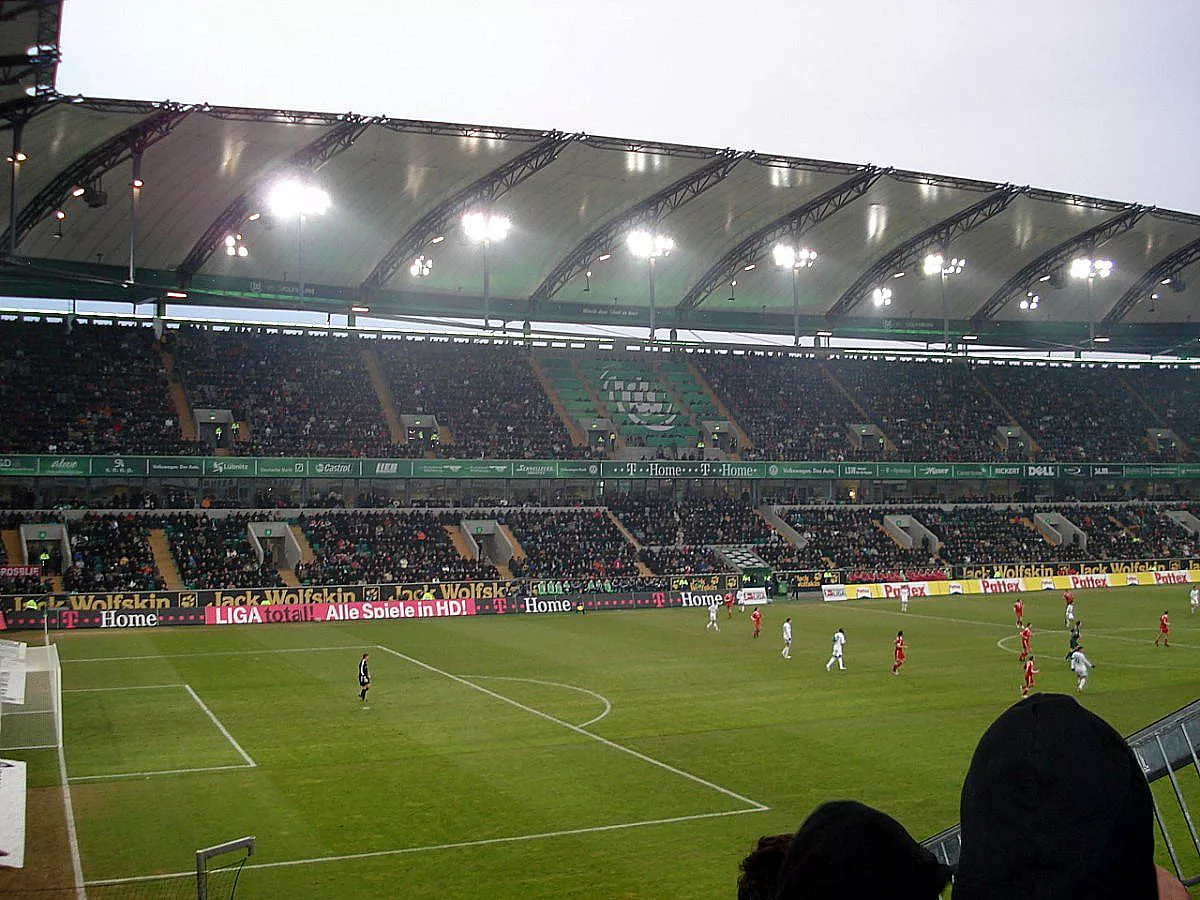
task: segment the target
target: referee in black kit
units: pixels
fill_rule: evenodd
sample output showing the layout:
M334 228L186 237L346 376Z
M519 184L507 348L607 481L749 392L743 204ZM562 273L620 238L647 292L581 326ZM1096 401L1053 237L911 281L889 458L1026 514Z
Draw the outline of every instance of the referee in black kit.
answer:
M358 678L360 689L360 700L365 702L366 695L370 685L370 679L368 667L368 653L363 653L358 669Z

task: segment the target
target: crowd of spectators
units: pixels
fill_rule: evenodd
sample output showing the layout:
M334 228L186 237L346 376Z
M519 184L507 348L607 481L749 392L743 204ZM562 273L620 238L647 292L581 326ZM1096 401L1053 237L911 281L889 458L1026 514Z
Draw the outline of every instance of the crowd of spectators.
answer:
M1033 526L1031 510L1008 507L1000 509L986 506L923 508L912 514L942 540L938 555L944 563L970 565L1034 561L1046 562L1077 561L1087 557L1083 549L1070 543L1053 545Z
M603 509L585 509L538 512L518 510L505 512L503 519L526 554L524 559L513 558L509 564L510 570L519 577L536 578L610 578L637 574L636 555L633 547Z
M43 591L42 580L40 576L0 576L0 594L18 594ZM0 530L18 530L24 519L19 515L10 513L0 516ZM0 541L0 566L21 566L26 564L19 558L10 559L4 541Z
M196 445L183 441L153 328L139 326L56 324L5 320L0 328L0 451L57 454L173 454L196 452Z
M495 567L485 560L473 560L462 557L447 533L445 526L457 524L462 517L453 513L414 512L333 512L310 516L302 514L293 523L301 528L315 556L313 563L296 565L296 573L301 583L338 585L431 581L494 580L499 576Z
M248 528L250 522L268 520L268 515L261 513L213 517L185 513L168 516L164 525L172 556L185 587L192 589L251 587L275 587L284 585L275 562L266 557L260 562L250 542Z
M850 569L865 572L907 572L910 567L914 572L930 568L931 551L921 546L910 550L902 547L882 528L882 516L894 511L886 508L846 507L831 506L816 508L795 508L784 511L784 519L800 536L804 544L797 568L820 569L829 568Z
M888 457L908 461L986 461L1001 458L996 436L996 427L1010 423L1004 413L979 385L970 366L957 362L951 363L841 359L827 362L829 370L841 385L849 389L868 414L869 421L878 426L896 447Z
M450 445L430 447L433 453L443 457L515 459L575 458L589 454L588 448L576 448L531 367L524 348L406 340L378 341L377 353L399 414L434 414L440 426L448 426L454 442Z
M1027 430L1038 447L1037 459L1063 462L1093 460L1124 462L1154 458L1146 438L1146 429L1162 423L1145 402L1132 394L1121 381L1120 373L1105 369L1019 365L982 365L975 368L979 377L997 397L1001 397L1011 413Z
M1190 558L1200 556L1200 541L1181 526L1166 516L1163 507L1155 505L1113 505L1077 507L1056 507L1055 511L1063 515L1087 535L1087 557L1100 560L1167 558L1173 557Z
M654 574L667 575L686 573L691 574L703 574L728 570L728 567L721 562L710 547L696 546L670 546L646 547L639 551L639 558Z
M89 515L67 522L65 526L71 550L71 564L63 574L64 586L68 591L81 592L147 591L164 589L166 584L157 568L149 538L149 529L162 524L155 518L127 513L114 515Z
M1160 448L1160 457L1171 458L1172 451L1187 459L1196 459L1199 448L1194 446L1200 439L1200 424L1197 420L1196 410L1200 408L1200 371L1194 368L1161 368L1143 367L1125 370L1122 376L1137 394L1145 400L1161 419L1163 425L1173 431L1184 442L1184 446Z
M879 446L854 448L848 438L848 424L862 422L863 416L829 378L817 360L720 354L695 356L694 362L753 442L753 449L742 448L741 458L754 459L857 460L882 458Z
M649 546L674 545L726 545L767 543L774 532L750 502L721 497L691 497L678 501L670 498L650 497L643 495L628 495L609 501L608 505L641 544Z
M383 410L375 393L357 339L273 333L250 327L220 331L188 326L171 333L171 345L193 409L229 409L239 426L238 436L221 444L238 455L267 456L395 456Z

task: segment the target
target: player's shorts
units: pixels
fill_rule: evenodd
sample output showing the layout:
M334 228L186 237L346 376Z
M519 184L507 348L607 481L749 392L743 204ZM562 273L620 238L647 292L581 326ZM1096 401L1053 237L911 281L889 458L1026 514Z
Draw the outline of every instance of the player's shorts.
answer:
M904 662L906 658L903 653L897 653L894 658L895 662L900 663Z
M364 687L369 686L370 682L369 677L363 677L359 676L359 683L360 687Z
M836 658L842 658L843 654L841 650L834 650L831 655Z

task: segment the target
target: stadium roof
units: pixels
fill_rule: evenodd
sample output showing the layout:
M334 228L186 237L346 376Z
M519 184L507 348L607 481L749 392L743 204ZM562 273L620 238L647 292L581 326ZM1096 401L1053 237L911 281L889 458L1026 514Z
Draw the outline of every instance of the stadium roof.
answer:
M310 310L343 314L360 305L378 317L482 316L483 254L463 233L462 214L485 208L511 217L512 232L488 250L492 316L513 323L533 321L646 326L649 322L649 266L626 250L626 235L636 227L653 229L675 240L675 250L653 266L658 327L729 331L813 334L941 342L944 278L922 275L923 259L932 252L968 259L964 272L944 277L950 335L979 334L981 343L1043 348L1087 347L1092 323L1109 350L1168 351L1197 347L1200 279L1187 271L1200 259L1200 216L1026 187L861 165L577 134L318 113L60 96L26 97L23 90L0 103L0 144L26 154L14 180L0 183L0 207L10 213L1 242L0 291L6 295L147 302L185 291L168 303ZM332 209L303 222L276 219L266 211L265 192L287 174L311 179L330 193ZM794 271L797 305L793 306L792 272L776 267L771 252L778 241L817 251L816 265ZM1111 277L1072 278L1069 263L1080 255L1113 260ZM876 308L870 295L878 287L892 288L892 304ZM424 278L409 271L418 255L433 262ZM227 255L226 241L236 235L247 255ZM1022 310L1020 300L1038 295L1037 310ZM21 25L42 14L35 2ZM302 252L304 297L298 297Z

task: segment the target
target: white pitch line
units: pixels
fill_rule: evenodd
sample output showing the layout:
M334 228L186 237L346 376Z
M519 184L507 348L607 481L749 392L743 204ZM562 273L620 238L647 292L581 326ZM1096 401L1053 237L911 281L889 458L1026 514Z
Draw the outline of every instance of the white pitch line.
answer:
M148 685L136 685L116 687L108 687L77 689L64 689L62 693L87 693L116 692L136 690L145 690L186 687L183 683L169 683L171 684Z
M435 851L478 847L510 843L516 843L614 831L763 812L769 808L761 807L674 817L511 836L364 852L349 854L249 864L243 866L242 870L281 868L324 863L351 861ZM182 878L195 876L195 871L190 871L87 881L87 885L97 887Z
M86 891L76 827L63 747L61 743L57 746L57 756L59 775L73 871L76 900L86 900Z
M72 776L67 780L72 783L83 783L149 777L153 776L172 775L246 769L256 768L256 764L238 764L165 770L152 770L140 772L85 776Z
M183 685L186 690L239 754L246 762L248 767L256 767L256 763L234 738L217 717L196 693L189 684Z
M441 669L382 645L375 645L381 650L475 690L598 742L694 782L753 807L758 811L767 811L770 807L664 762L600 736L549 714L536 709Z
M612 704L607 698L597 692L588 689L573 685L545 680L493 675L465 675L461 677L472 679L489 679L537 684L562 688L579 692L589 695L601 701L604 706L602 713L576 727L585 728L603 719L611 712Z
M195 657L228 656L336 651L347 651L356 649L359 645L355 644L320 647L291 648L215 651L208 651L172 654L151 654L117 657L113 656L99 657L64 658L62 663L84 663L186 658Z

